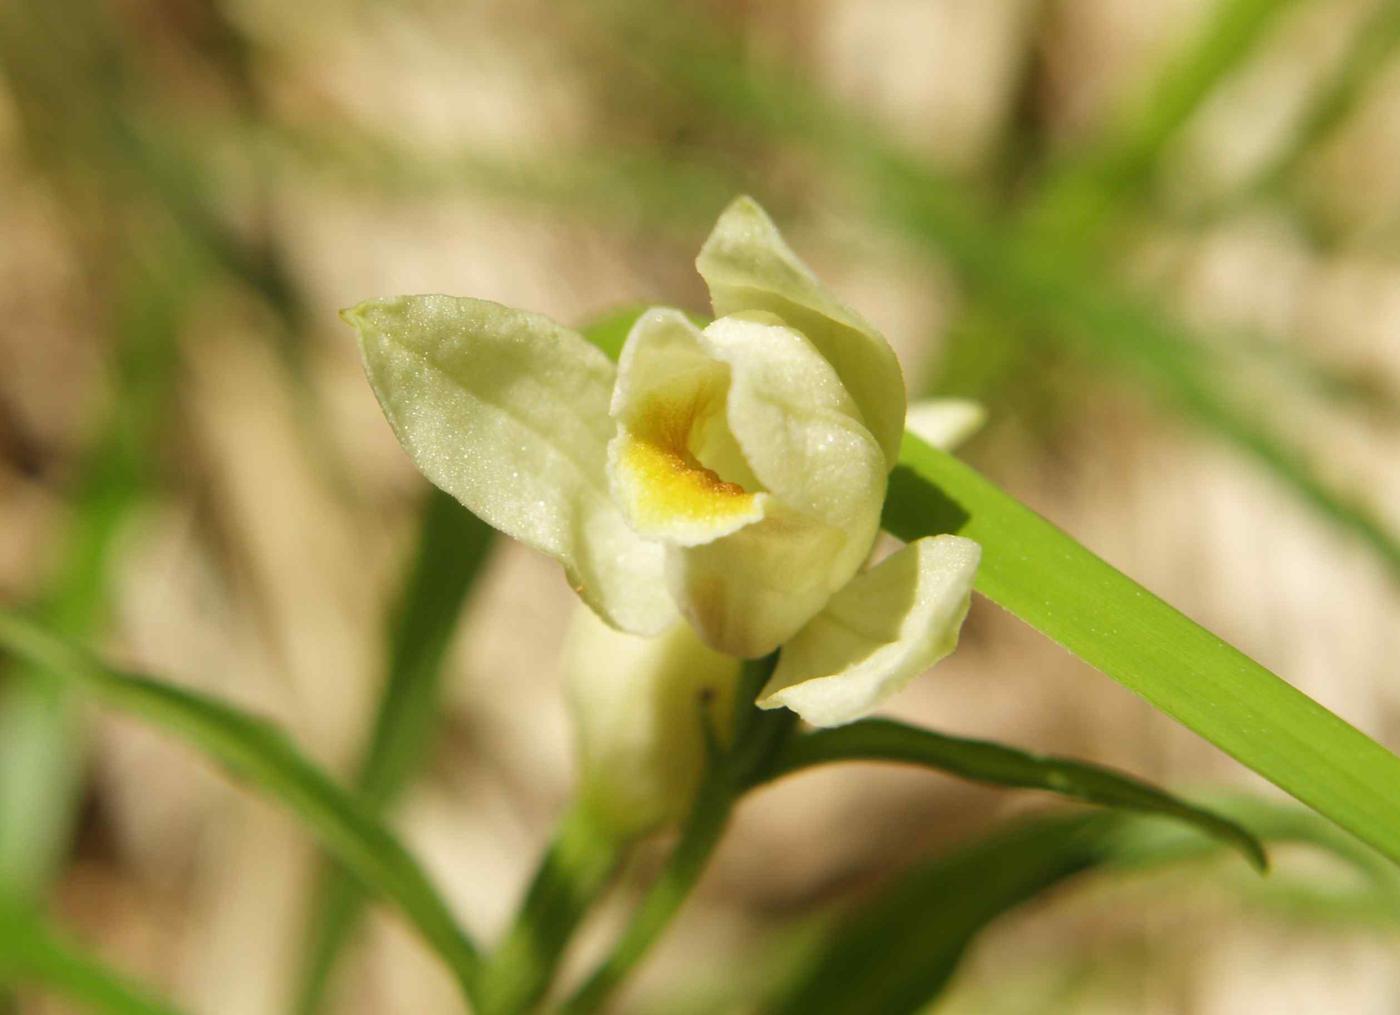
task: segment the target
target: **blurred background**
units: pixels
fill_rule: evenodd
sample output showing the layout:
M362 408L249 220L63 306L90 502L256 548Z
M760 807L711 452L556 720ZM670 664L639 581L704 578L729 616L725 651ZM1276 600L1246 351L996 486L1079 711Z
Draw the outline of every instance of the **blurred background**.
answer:
M559 681L559 647L575 601L554 567L430 497L381 418L337 309L374 295L436 291L489 298L580 325L637 302L708 309L691 261L719 210L737 192L759 197L818 274L892 340L913 394L966 394L987 404L991 423L966 451L976 465L1116 565L1393 749L1400 749L1400 6L1386 0L692 0L680 1L0 0L0 597L124 662L276 717L311 754L382 804L473 930L489 940L500 932L571 789L571 752ZM43 901L72 939L196 1013L437 1012L459 1010L450 980L396 919L374 912L326 932L327 874L301 830L158 732L88 709L12 665L0 672L0 892ZM1327 887L1330 872L1284 848L1277 862L1298 892L1268 891L1233 858L1149 876L1086 876L1006 916L982 936L938 1009L953 1012L1394 1012L1400 1009L1397 909ZM754 1011L821 918L891 883L898 871L1049 803L913 771L847 765L778 783L747 802L700 891L618 1006L634 1012ZM1100 761L1179 787L1269 791L1223 756L986 602L976 602L958 654L900 696L893 712L937 728ZM661 852L640 857L570 965L597 954ZM423 691L396 725L374 717L386 680ZM39 989L21 988L0 1010L65 1011Z

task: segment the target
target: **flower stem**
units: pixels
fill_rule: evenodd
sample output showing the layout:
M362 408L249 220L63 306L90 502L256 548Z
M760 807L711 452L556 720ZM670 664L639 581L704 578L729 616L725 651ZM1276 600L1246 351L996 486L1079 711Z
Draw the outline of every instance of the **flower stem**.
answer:
M523 1012L537 1004L548 988L567 943L590 906L607 885L628 845L580 804L575 804L564 816L532 882L520 912L490 964L483 979L479 1008L487 1015Z
M700 788L679 841L659 879L651 887L611 953L561 1009L571 1015L598 1010L612 992L659 937L694 889L725 829L734 806L744 791L762 780L761 773L769 767L794 726L795 716L787 711L762 713L752 703L776 665L776 654L744 665L734 743L729 751L713 760L711 769Z

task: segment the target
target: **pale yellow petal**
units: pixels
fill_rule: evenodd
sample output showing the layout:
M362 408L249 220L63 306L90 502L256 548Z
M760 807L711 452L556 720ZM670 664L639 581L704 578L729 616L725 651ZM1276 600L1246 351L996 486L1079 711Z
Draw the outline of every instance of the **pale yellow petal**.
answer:
M706 351L731 369L725 412L728 427L758 482L785 506L847 533L853 546L854 559L835 568L847 570L836 581L842 586L865 558L876 533L886 485L886 470L882 452L841 380L807 337L768 314L759 312L717 319L701 335Z
M980 429L986 420L986 410L981 404L973 400L957 398L932 398L912 403L908 409L906 427L910 432L932 446L947 451L955 449Z
M898 359L884 338L866 321L832 295L788 246L767 214L752 198L740 197L725 210L699 254L696 266L709 288L716 318L752 309L774 313L803 333L830 363L857 404L866 425L883 450L888 469L896 463L905 421L906 392Z
M848 723L867 715L921 672L954 650L969 603L981 547L962 537L942 535L915 541L852 581L784 648L777 669L757 703L764 708L788 707L814 726L833 726Z
M770 506L768 515L760 521L704 545L668 549L667 578L677 605L707 643L724 653L754 659L771 652L799 630L832 596L832 562L849 544L844 532L777 506Z
M606 475L607 445L614 428L608 412L615 371L606 357L577 334L544 317L480 300L428 295L368 300L343 315L357 329L366 371L385 414L404 448L426 477L494 527L560 561L578 592L607 622L637 633L654 633L670 625L677 615L663 583L664 548L635 534L612 501Z

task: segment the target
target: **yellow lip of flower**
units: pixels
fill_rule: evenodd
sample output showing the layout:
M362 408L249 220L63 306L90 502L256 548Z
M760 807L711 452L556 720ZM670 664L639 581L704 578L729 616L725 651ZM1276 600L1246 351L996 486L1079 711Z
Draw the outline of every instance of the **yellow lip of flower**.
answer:
M678 543L687 544L710 541L760 519L764 515L763 494L746 490L742 485L726 480L702 463L691 449L692 439L711 416L722 411L722 394L701 390L682 397L657 397L648 402L626 427L615 451L622 493L629 501L629 513L634 525L651 536L665 536Z

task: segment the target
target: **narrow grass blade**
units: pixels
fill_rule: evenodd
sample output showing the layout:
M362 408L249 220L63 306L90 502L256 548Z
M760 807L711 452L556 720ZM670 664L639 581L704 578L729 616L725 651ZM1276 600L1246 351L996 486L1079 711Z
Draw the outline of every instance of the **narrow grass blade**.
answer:
M1223 842L1188 824L1116 812L1077 816L1049 815L1004 828L895 876L869 900L834 921L762 1010L780 1015L857 1011L891 1015L922 1010L941 996L976 937L1002 916L1084 874L1130 874L1205 860L1219 852ZM1251 798L1231 797L1212 804L1223 814L1252 826L1271 847L1300 843L1356 869L1366 879L1368 892L1353 888L1336 895L1319 894L1320 882L1295 880L1283 884L1316 915L1391 929L1400 917L1400 871L1319 817L1295 807ZM1239 896L1245 903L1276 905L1281 899L1265 894L1275 879L1250 878Z
M0 985L11 987L30 984L82 1006L84 1010L107 1015L177 1015L177 1009L157 999L155 993L116 972L67 942L36 916L18 908L12 909L0 903Z
M844 761L890 761L924 766L989 785L1041 789L1086 802L1107 807L1170 817L1181 820L1239 850L1258 871L1268 869L1263 844L1243 826L1202 807L1195 806L1131 776L1099 766L1068 759L1033 754L992 742L954 737L887 719L867 719L842 727L813 731L789 740L768 778L776 778L814 766Z
M880 179L883 211L927 245L931 252L952 257L981 295L1006 311L1012 319L1035 323L1037 334L1051 335L1071 349L1120 370L1139 381L1182 414L1253 457L1321 515L1363 541L1400 583L1400 541L1370 506L1328 484L1298 448L1266 424L1242 410L1223 382L1221 364L1204 342L1194 340L1168 318L1112 290L1059 250L979 219L968 204L927 185L928 173L910 161L895 157L881 158L871 172Z
M479 961L477 952L417 862L361 801L349 795L304 757L277 727L214 700L152 679L112 670L17 614L0 611L0 645L50 677L177 735L261 791L280 801L316 836L326 850L376 892L392 903L452 970L467 995L474 989Z
M1356 29L1348 47L1336 63L1334 71L1310 98L1305 111L1287 143L1240 193L1239 198L1251 193L1277 191L1293 176L1307 155L1328 138L1355 108L1370 86L1387 66L1400 42L1400 1L1381 0Z
M103 232L121 256L92 258L92 289L112 312L112 403L84 460L72 498L72 520L57 577L38 602L38 611L51 628L82 638L100 626L111 553L124 524L154 485L155 446L166 418L180 331L215 262L254 271L255 256L241 254L242 241L218 221L206 188L208 172L154 143L142 128L146 111L137 111L139 91L122 35L100 7L85 2L0 7L0 74L15 102L17 138L80 220L80 246L92 240L92 211L101 208L108 226ZM84 758L82 732L67 690L17 668L0 697L0 898L37 899L58 870L70 837ZM150 209L153 203L170 212L176 228Z
M493 531L445 493L431 487L424 504L417 549L390 631L387 670L371 739L356 780L362 797L371 808L381 812L393 803L420 767L436 729L444 660L467 598L487 558L492 542ZM364 901L360 886L339 867L331 867L319 884L295 1010L309 1015L322 1007L338 955L358 925Z
M979 541L984 551L976 586L981 592L1269 780L1399 863L1400 859L1400 758L1132 581L957 459L907 435L886 505L885 528L906 540L949 530Z
M47 623L68 635L82 638L100 625L113 552L125 525L154 487L150 450L167 409L176 359L178 324L184 311L191 275L169 248L133 252L123 265L115 325L115 389L98 438L84 455L79 481L73 493L71 521L65 532L61 567L37 608ZM84 753L80 724L67 690L22 667L14 667L0 696L0 899L30 903L40 898L63 861L75 813Z
M1149 90L1145 101L1125 108L1112 128L1087 154L1069 162L1044 183L1031 215L1038 218L1053 208L1062 222L1102 222L1112 207L1121 203L1150 178L1166 147L1196 110L1212 95L1221 81L1243 64L1279 16L1297 0L1225 0L1213 7L1201 32L1166 67Z
M763 1007L770 1015L823 1015L858 1011L872 1015L895 1015L919 1010L945 988L977 934L995 919L1102 861L1109 854L1105 833L1115 825L1112 814L1042 819L1003 831L918 867L899 877L870 903L840 923L789 988Z

